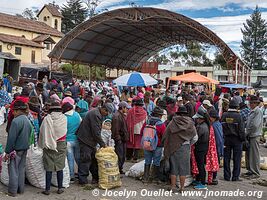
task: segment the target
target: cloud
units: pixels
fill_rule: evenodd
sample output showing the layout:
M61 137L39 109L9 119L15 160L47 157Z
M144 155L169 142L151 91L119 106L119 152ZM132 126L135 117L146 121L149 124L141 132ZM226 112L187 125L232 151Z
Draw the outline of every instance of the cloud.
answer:
M29 8L36 7L40 9L42 8L44 4L47 4L52 2L52 0L37 0L39 1L33 0L1 0L0 11L5 13L12 14L22 13L25 8ZM66 2L66 0L55 0L55 3L61 6L62 4Z
M227 9L231 5L236 5L242 8L250 8L254 9L256 5L257 5L262 8L267 8L267 1L265 0L215 0L166 0L161 3L148 5L149 6L154 7L171 10L173 11L182 10L200 10L216 8Z
M242 37L241 28L243 28L243 23L245 23L246 19L250 19L250 15L241 15L237 16L227 16L223 17L203 18L195 18L195 20L206 26L212 30L214 32L222 39L226 42L228 43L236 41L241 41ZM262 12L262 17L263 19L267 19L267 12Z
M123 3L130 2L127 0L100 0L99 7L102 8L106 8L111 9L108 7L112 6L116 6Z

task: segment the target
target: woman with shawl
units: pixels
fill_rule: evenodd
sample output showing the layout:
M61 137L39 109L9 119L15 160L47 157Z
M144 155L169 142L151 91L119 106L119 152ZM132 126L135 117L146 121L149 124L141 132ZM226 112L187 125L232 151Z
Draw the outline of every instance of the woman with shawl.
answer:
M169 124L166 130L162 140L164 144L164 159L169 160L170 164L170 169L171 189L173 193L175 193L183 191L185 182L186 176L191 174L190 169L190 146L196 142L198 138L197 132L192 119L188 115L187 110L185 106L180 106L178 111ZM177 176L179 176L180 182L180 187L178 192L176 185Z
M147 113L145 109L143 107L144 104L142 99L137 97L133 99L133 106L128 112L126 120L128 129L128 132L130 136L129 142L127 144L127 158L129 161L132 157L134 162L136 162L138 158L138 150L141 149L141 141L142 137L141 133L141 129L147 118Z
M63 170L65 166L66 155L67 149L66 139L67 129L67 120L66 116L62 112L62 110L59 102L52 102L49 108L49 113L44 119L40 128L39 145L43 150L43 158L44 168L46 171L46 184L45 191L42 192L43 194L48 195L50 194L50 189L52 176L52 172L57 172L58 189L57 193L60 194L64 192L63 187Z

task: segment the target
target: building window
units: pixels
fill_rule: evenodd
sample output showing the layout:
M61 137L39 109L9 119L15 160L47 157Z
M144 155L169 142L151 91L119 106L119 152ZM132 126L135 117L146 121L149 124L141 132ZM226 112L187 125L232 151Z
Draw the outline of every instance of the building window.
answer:
M0 45L0 52L2 52L2 45Z
M21 55L22 50L21 47L15 47L15 54L17 55Z
M47 17L46 16L42 19L46 22L47 21Z
M55 23L54 28L57 29L58 29L58 21L59 20L55 19Z
M176 76L184 75L183 74L183 72L176 72Z
M49 43L44 44L46 45L46 50L51 50L51 44Z
M228 82L228 76L220 75L219 74L218 79L220 82Z
M32 51L31 60L32 64L35 64L35 51Z
M207 77L208 73L207 75L207 72L200 72L201 75Z

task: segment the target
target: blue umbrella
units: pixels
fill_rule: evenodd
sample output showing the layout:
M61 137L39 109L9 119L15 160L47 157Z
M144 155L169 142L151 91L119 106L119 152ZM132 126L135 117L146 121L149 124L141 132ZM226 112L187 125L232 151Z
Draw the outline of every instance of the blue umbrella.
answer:
M147 86L154 85L158 83L158 81L150 76L150 75L142 73L136 72L132 72L134 73L127 74L120 77L114 80L113 83L117 84L119 86L130 86L134 87L139 86Z

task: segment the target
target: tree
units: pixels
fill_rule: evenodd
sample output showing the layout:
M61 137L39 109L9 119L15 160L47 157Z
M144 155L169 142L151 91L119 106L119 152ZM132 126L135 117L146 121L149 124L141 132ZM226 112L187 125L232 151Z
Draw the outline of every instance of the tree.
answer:
M267 67L266 57L267 55L267 24L265 20L261 18L261 13L257 5L256 8L252 14L251 13L250 19L246 19L246 23L243 24L245 28L241 29L241 30L243 34L243 39L241 42L241 55L247 65L253 69L266 69Z
M218 52L215 53L215 58L213 62L214 65L219 65L223 68L221 69L227 70L227 64L222 54Z
M16 16L22 17L27 19L36 20L37 20L37 17L36 16L39 11L38 9L33 10L33 9L26 8L21 14L16 14Z
M152 57L152 61L155 62L159 62L157 63L161 64L165 65L169 63L170 61L165 54L160 54L158 53Z
M198 42L189 42L188 44L183 46L183 45L178 46L173 50L170 52L170 56L172 60L179 60L180 62L190 66L211 66L212 64L211 60L207 57L207 49L210 47L207 47L204 45Z
M74 77L82 79L95 80L105 80L106 72L105 68L101 66L91 66L91 72L89 72L89 66L78 64L73 64L68 63L61 65L61 70L66 73L71 73ZM93 68L94 67L96 68Z
M75 27L81 23L85 21L87 15L87 11L83 6L81 0L68 0L66 6L65 3L61 9L61 12L63 16L62 23L62 32L65 33L69 32L70 31Z
M98 6L100 2L100 0L83 0L83 2L85 5L87 12L87 16L88 18L92 18L93 16L97 15L96 9Z

